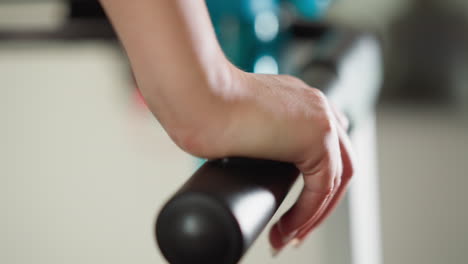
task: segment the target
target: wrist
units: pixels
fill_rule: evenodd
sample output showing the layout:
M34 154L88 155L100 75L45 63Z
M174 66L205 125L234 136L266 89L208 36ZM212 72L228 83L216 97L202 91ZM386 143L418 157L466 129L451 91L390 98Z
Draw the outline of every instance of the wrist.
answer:
M221 148L216 148L223 146L227 130L231 125L236 111L243 100L241 100L243 71L240 70L233 65L226 58L220 58L220 60L212 64L217 66L202 71L204 75L201 79L206 80L199 84L193 84L198 86L192 90L192 95L188 96L187 105L179 107L186 109L178 112L177 116L174 116L165 128L172 139L182 149L191 154L202 157L211 158L223 155ZM197 96L196 93L202 93L204 96Z

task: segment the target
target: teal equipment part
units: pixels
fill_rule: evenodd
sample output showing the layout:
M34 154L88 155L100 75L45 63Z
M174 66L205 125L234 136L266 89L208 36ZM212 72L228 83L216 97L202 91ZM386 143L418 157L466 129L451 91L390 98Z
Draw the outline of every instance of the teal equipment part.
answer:
M289 2L291 2L295 8L295 10L299 16L312 20L318 20L322 18L326 11L329 7L333 0L289 0Z
M214 0L206 0L212 21L220 44L228 58L237 66L246 71L253 72L255 69L255 64L262 55L260 54L266 54L273 58L277 58L281 46L280 35L280 19L279 14L280 0L228 0L224 1Z
M277 73L281 72L281 63L279 63L279 59L282 48L288 41L288 33L281 31L281 24L280 9L283 4L288 3L294 8L297 15L304 18L312 20L317 20L321 18L333 0L227 0L223 1L217 0L206 0L209 11L218 39L223 50L229 59L237 66L246 71L264 73Z

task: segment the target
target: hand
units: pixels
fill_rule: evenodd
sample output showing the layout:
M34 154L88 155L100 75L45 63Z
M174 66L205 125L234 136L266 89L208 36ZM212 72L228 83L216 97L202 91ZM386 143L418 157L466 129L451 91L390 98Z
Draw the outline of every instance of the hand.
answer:
M223 102L222 109L213 109L212 111L223 114L223 118L207 114L206 123L196 132L178 141L179 145L187 151L198 156L209 158L236 156L270 159L294 163L302 173L304 180L304 187L296 203L270 230L270 241L273 248L278 251L291 242L299 243L327 217L342 197L353 174L353 158L350 142L346 132L348 124L346 118L332 106L320 91L309 86L295 77L282 75L269 75L246 73L233 68L230 85L225 89L215 91ZM213 103L218 108L220 103Z
M143 0L135 4L131 1L100 0L110 18L129 57L138 85L150 108L176 144L188 152L202 157L215 158L234 156L280 160L294 163L303 174L305 185L299 199L271 230L270 239L272 246L278 250L291 241L300 241L325 218L336 205L353 173L351 149L346 132L346 119L332 107L322 93L291 76L261 75L242 72L228 63L217 42L204 1L159 1Z

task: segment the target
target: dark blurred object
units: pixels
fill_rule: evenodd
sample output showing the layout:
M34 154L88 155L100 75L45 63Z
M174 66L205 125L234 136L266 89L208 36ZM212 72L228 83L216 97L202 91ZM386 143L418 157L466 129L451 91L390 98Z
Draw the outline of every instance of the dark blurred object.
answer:
M458 89L463 89L459 74L468 68L467 50L468 46L468 22L466 18L466 12L452 7L449 2L433 0L414 0L408 11L390 26L388 33L385 79L383 93L383 99L392 100L399 100L422 103L452 103L457 99Z
M106 17L104 11L101 6L97 0L69 0L70 11L69 16L72 19L101 19L106 20Z
M164 207L157 219L156 230L157 242L163 254L171 264L183 264L196 263L215 264L219 263L230 264L237 263L243 254L255 240L281 204L300 172L293 164L264 160L240 158L232 158L209 161L202 166Z

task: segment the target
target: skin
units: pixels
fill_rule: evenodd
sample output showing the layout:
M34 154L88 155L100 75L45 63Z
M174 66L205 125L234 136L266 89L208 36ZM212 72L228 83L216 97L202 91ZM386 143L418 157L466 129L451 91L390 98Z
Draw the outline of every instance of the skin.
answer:
M295 163L302 173L305 183L301 195L293 206L270 230L270 243L275 250L280 250L288 243L301 241L328 216L345 192L346 187L354 172L352 150L346 131L348 122L341 113L331 105L320 91L291 76L256 74L244 72L232 65L225 57L218 43L203 0L100 0L116 31L129 57L137 83L150 109L176 144L187 152L200 157L213 158L236 156L270 159Z

